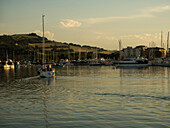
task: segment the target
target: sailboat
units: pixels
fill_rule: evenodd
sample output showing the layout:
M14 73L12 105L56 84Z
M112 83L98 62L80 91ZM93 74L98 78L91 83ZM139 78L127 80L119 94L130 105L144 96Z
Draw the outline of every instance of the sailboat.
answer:
M94 60L93 58L91 62L90 61L90 66L99 66L103 65L99 62L98 55L97 48L96 48L94 56Z
M14 64L12 60L10 59L8 59L8 52L6 50L6 56L7 60L4 62L2 62L1 67L5 69L10 69L8 68L14 69Z
M43 63L42 61L43 66L41 70L39 71L40 75L40 77L47 78L55 77L55 69L54 71L51 67L51 65L47 65L46 67L45 62L45 46L44 31L44 19L45 15L42 15L42 20L43 34L43 41L42 39L43 45L42 43L43 47L42 45L43 49L43 61L42 59Z

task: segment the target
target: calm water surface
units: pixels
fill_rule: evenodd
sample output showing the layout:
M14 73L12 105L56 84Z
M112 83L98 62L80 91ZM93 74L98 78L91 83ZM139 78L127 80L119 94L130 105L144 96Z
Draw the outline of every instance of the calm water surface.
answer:
M57 68L57 77L50 79L38 77L36 68L22 68L14 70L6 70L0 69L0 127L5 128L21 128L25 127L30 128L44 128L42 127L51 128L105 128L166 128L170 127L170 68L158 67L152 67L149 69L117 69L115 70L109 66L95 67L84 66L80 67L71 67Z

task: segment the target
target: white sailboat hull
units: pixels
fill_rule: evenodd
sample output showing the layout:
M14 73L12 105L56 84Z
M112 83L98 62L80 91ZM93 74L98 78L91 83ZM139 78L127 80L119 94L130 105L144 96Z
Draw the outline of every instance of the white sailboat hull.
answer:
M12 68L13 70L14 66L15 65L11 65L5 64L7 65L3 65L1 66L5 69Z
M40 71L40 77L44 78L48 78L55 77L55 71Z

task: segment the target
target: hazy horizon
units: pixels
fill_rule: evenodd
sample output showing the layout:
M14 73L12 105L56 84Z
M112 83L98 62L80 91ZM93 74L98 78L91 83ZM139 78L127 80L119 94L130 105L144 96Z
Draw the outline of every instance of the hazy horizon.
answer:
M155 42L157 46L161 45L161 38L160 34L163 30L163 41L166 45L168 31L170 31L170 0L145 0L141 1L133 0L128 1L126 0L66 0L63 1L59 0L49 0L51 1L43 0L28 0L30 1L22 0L0 0L0 35L7 34L25 34L34 32L41 36L42 30L42 21L41 17L43 13L45 16L45 35L48 39L63 42L102 47L109 50L117 50L119 45L118 44L118 40L122 39L122 47L130 46L134 47L138 45L144 45L148 46L151 41Z

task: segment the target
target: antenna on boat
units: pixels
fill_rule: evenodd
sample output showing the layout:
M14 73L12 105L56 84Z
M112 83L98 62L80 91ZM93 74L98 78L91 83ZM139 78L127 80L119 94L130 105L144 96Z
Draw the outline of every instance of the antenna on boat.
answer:
M44 32L44 19L45 15L42 15L42 26L43 36L42 40L43 44L42 43L43 51L43 57L42 64L43 62L43 67L45 67L45 45Z

